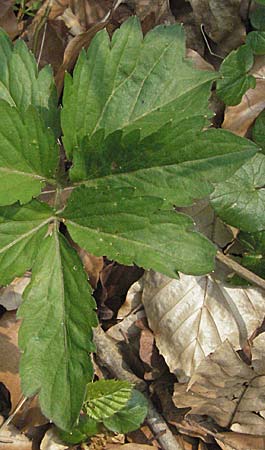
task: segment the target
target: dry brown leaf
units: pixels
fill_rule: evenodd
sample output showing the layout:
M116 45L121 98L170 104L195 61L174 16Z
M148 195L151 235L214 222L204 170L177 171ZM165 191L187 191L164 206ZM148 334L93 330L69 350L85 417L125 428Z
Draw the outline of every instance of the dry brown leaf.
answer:
M119 445L120 444L115 445L113 444L109 444L104 448L107 450L154 450L154 446L147 445L143 444L129 443L131 444L125 444Z
M140 18L141 21L145 20L146 17L153 13L154 15L154 20L155 24L162 23L174 23L175 21L174 17L172 14L169 3L169 0L152 0L150 3L150 0L128 0L123 2L134 10L136 15Z
M103 19L105 15L109 12L113 5L114 0L70 0L70 6L73 12L78 19L81 24L87 29L87 25L95 24L96 23Z
M26 276L19 278L15 278L11 283L11 284L6 287L2 288L0 288L0 304L4 306L8 311L15 310L19 307L22 301L22 294L27 285L30 283L30 277L31 276L27 275Z
M224 119L222 126L222 128L229 130L240 136L245 136L253 123L257 117L265 107L265 56L256 57L255 63L250 73L257 77L255 89L249 89L243 97L241 102L238 105L226 107Z
M214 71L215 71L214 67L208 62L196 51L190 48L186 50L186 57L190 59L192 59L195 68L199 70Z
M10 424L6 427L5 425L0 431L0 449L3 450L32 450L32 442L16 428L11 424Z
M18 371L19 367L19 362L20 352L17 345L17 338L20 321L16 319L16 314L13 310L12 312L7 312L0 318L0 346L1 350L0 367L0 379L10 391L12 406L16 406L21 397L20 380Z
M8 34L11 39L13 39L19 34L18 21L13 9L13 1L11 0L1 0L0 15L0 27L4 29Z
M265 397L263 393L265 384L265 373L264 368L261 372L253 360L252 367L243 362L230 344L227 340L222 344L202 362L193 375L188 385L182 384L175 384L175 388L173 400L177 407L192 407L190 414L196 414L207 415L211 417L221 426L230 428L234 431L256 435L265 435L265 419L259 413L265 411ZM262 354L259 354L263 367L265 363L265 336L263 333L254 340L254 350L256 345L262 350Z
M242 22L240 16L240 10L241 0L215 0L189 0L192 7L196 23L198 27L204 25L205 32L214 42L218 44L218 51L225 55L227 54L232 50L244 43L246 33L244 24Z
M265 450L265 437L261 436L255 436L241 433L229 432L222 433L216 433L215 437L216 441L223 450Z
M145 284L142 298L149 324L155 335L157 347L165 359L170 371L176 374L180 381L186 381L206 356L217 348L227 337L236 348L240 349L255 330L262 323L265 313L264 293L255 288L234 288L225 284L213 275L198 277L190 276L181 274L179 281L154 272L150 272L145 275Z

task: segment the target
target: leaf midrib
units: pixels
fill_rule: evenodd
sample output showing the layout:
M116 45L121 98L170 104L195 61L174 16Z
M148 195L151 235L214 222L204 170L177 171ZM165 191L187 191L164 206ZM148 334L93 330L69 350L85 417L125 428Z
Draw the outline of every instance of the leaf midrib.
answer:
M57 220L57 218L52 216L50 217L41 223L36 227L25 233L18 238L8 244L4 247L0 249L0 254L4 253L6 251L11 248L18 243L24 239L25 239L38 231L44 226L49 223L53 220Z

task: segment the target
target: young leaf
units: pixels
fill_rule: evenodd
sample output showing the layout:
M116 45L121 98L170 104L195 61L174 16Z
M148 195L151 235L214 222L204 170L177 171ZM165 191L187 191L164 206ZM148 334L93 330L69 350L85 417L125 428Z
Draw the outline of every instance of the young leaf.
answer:
M261 55L265 54L265 31L252 31L247 35L246 42L250 47L255 55Z
M120 433L124 434L138 429L144 420L147 414L148 410L148 406L147 402L145 398L141 393L134 389L132 392L132 395L126 406L115 414L103 420L105 427L114 432Z
M101 380L90 383L88 383L87 388L86 396L83 408L90 417L97 421L101 421L113 415L125 407L131 397L133 386L128 381L112 380Z
M265 183L265 155L258 154L254 157L235 173L233 177L222 183L218 184L211 197L211 202L216 212L225 222L248 232L255 232L265 229L265 191L264 187Z
M174 211L159 210L163 205L163 199L149 196L138 196L133 188L112 188L106 184L103 189L91 188L83 186L73 191L66 208L62 214L72 238L82 247L96 255L104 255L121 263L130 265L134 263L145 268L151 268L175 278L177 270L187 273L200 274L207 273L213 269L215 250L213 244L201 235L193 231L193 220L183 214L178 214Z
M43 413L59 427L70 431L77 421L83 402L87 383L91 380L93 372L88 352L95 350L92 341L92 327L97 326L97 319L94 311L95 305L80 259L76 253L68 244L64 237L54 230L51 236L46 237L42 242L32 270L32 280L25 292L24 301L19 309L19 317L24 318L19 333L19 344L22 352L20 371L23 394L29 397L39 392L39 401Z
M37 109L45 123L46 126L52 128L57 136L60 129L59 122L59 112L57 108L57 96L51 66L44 67L39 73L35 59L33 55L28 49L23 40L17 40L14 46L3 30L0 30L0 58L1 62L0 75L0 98L6 101L12 106L16 106L21 112L25 112L29 106L33 106Z
M240 102L243 95L249 88L254 88L256 84L255 78L247 73L252 67L254 60L252 51L248 45L243 45L237 49L231 52L224 60L221 65L220 70L221 79L217 80L217 94L226 104L232 106L236 105Z
M93 135L96 131L102 128L107 135L118 129L126 129L126 133L135 129L141 128L141 137L152 133L171 120L178 122L184 118L196 115L209 115L208 108L208 99L212 82L216 77L216 73L194 70L191 62L185 59L185 42L183 28L177 24L170 26L159 26L152 30L143 38L139 20L132 16L114 33L111 44L106 30L98 32L91 44L87 53L83 52L80 56L74 71L73 78L67 77L64 90L62 117L63 139L67 154L71 158L74 151L78 148L84 137Z
M47 225L53 218L53 210L47 205L39 202L35 200L28 204L21 207L19 204L4 207L0 207L0 284L4 285L10 283L15 276L21 276L26 270L31 268L36 254L40 245L46 234L48 229Z
M13 203L18 200L23 204L31 200L33 196L37 196L46 180L51 182L56 170L59 156L58 150L54 136L50 131L45 129L39 115L31 106L26 112L22 113L4 101L0 99L0 114L1 118L0 125L0 205L5 205Z

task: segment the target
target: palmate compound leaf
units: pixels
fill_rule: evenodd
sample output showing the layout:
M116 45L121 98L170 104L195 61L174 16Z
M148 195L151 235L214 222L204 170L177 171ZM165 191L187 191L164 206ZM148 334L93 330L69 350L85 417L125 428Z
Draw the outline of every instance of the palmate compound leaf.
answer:
M247 288L241 287L233 288L216 277L221 272L216 269L216 274L200 277L196 277L180 274L180 280L175 280L154 272L147 273L144 277L144 286L142 298L149 324L154 333L158 349L165 359L171 371L176 374L180 381L186 381L196 370L203 359L217 348L225 339L229 339L236 349L242 348L254 331L262 324L265 312L264 296L262 291L252 287Z
M239 228L244 231L251 232L261 231L265 229L265 191L264 187L265 183L265 155L258 154L245 164L229 179L217 185L211 197L211 203L219 217L227 223Z
M35 200L21 207L18 203L10 206L0 207L0 284L3 285L10 283L15 276L21 276L27 270L31 269L34 260L39 247L48 230L48 224L53 218L54 211L47 205Z
M196 414L207 415L211 417L222 427L228 427L235 431L248 434L265 435L265 402L264 397L265 375L265 356L264 352L265 344L265 338L264 333L255 338L252 349L252 365L248 366L239 356L231 344L228 340L224 342L211 354L202 362L193 375L188 384L175 383L175 389L173 400L176 406L180 408L190 407L191 409L188 414Z
M59 427L65 430L70 430L75 424L79 415L85 397L86 385L91 380L93 373L92 365L88 353L95 350L92 341L92 327L97 326L97 318L94 310L96 306L80 259L74 249L70 247L66 240L55 228L42 242L32 270L32 279L24 294L24 301L19 309L18 315L23 319L19 334L19 343L22 353L20 369L22 389L24 394L29 397L39 392L39 401L43 413Z
M101 128L105 130L106 135L118 129L126 129L126 133L140 128L142 137L152 133L171 120L175 122L195 115L210 116L208 109L208 99L212 82L218 75L212 72L200 71L194 69L191 62L185 59L185 41L183 28L177 24L170 26L159 26L151 31L143 38L139 20L132 16L114 33L111 43L106 30L100 31L93 40L87 53L83 52L80 56L74 71L73 78L67 77L64 90L62 117L63 139L67 154L71 158L73 153L80 145L84 137L90 136Z
M193 220L186 215L177 213L173 210L160 209L163 205L163 200L157 197L141 196L132 188L118 188L106 187L100 189L82 186L74 190L69 200L66 208L61 214L73 239L83 248L96 255L104 255L121 263L130 265L134 263L145 268L151 268L175 278L177 270L187 273L202 274L212 271L214 263L215 246L206 238L193 230Z
M0 58L1 62L0 73L0 99L3 99L23 113L31 106L38 110L46 126L51 128L57 136L60 130L59 119L59 112L57 106L57 96L51 66L45 66L38 74L38 69L37 64L33 55L28 49L24 41L19 39L13 44L4 31L0 29Z
M127 381L115 380L98 380L87 385L86 395L83 408L90 417L98 421L101 421L113 415L125 407L131 397L132 393L133 385Z
M0 124L0 205L6 205L11 204L18 200L22 203L26 203L39 194L42 188L43 184L47 181L53 182L53 178L57 167L59 156L58 148L53 134L50 130L46 129L36 110L32 106L25 112L21 112L4 101L0 99L0 115L1 119Z

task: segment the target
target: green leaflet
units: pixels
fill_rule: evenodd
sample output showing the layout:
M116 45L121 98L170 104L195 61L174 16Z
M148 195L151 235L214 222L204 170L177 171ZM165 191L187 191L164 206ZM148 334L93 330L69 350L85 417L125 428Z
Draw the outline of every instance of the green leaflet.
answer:
M265 31L252 31L247 35L246 42L249 46L255 55L264 55L265 53Z
M211 198L211 202L217 214L227 223L239 228L244 231L251 232L262 231L265 227L265 191L264 187L265 183L265 156L261 154L257 154L229 179L222 183L218 184Z
M135 130L124 136L120 129L104 138L104 130L99 130L90 138L84 139L80 148L74 154L74 166L71 170L71 177L73 181L88 180L113 174L109 181L110 185L127 182L137 188L141 194L146 194L162 196L179 205L190 204L197 198L207 196L212 190L209 181L223 180L229 176L257 151L257 147L251 142L226 131L213 129L203 132L201 130L205 122L204 117L194 116L190 118L181 120L177 125L167 124L155 133L141 140L139 130ZM158 190L152 185L159 183ZM144 180L145 186L139 181ZM125 176L115 176L121 173ZM100 179L97 183L101 183Z
M249 19L250 17L251 24L254 28L261 31L265 31L265 6L260 5L261 6L256 6L256 8L251 11L250 14ZM265 5L265 1L264 4Z
M1 119L0 124L0 205L4 205L13 203L18 200L23 204L31 200L33 196L39 195L42 187L47 179L51 182L57 167L59 157L58 148L54 136L49 130L45 129L43 123L35 110L31 106L27 111L20 113L16 108L12 107L2 100L0 100L0 115Z
M0 207L0 284L4 285L9 283L17 276L21 276L26 270L31 269L34 260L39 247L47 232L48 228L48 223L53 219L53 210L47 205L39 202L35 200L28 204L22 207L18 204L4 207Z
M61 119L64 136L63 140L67 153L70 158L84 137L90 136L100 129L104 129L107 135L118 129L126 129L126 133L140 128L142 137L152 133L171 120L175 122L195 115L210 115L207 109L211 83L216 77L216 73L194 70L191 61L185 60L185 42L183 28L178 24L171 26L159 26L151 31L143 38L139 20L132 16L114 33L111 44L106 30L100 31L93 40L87 53L83 52L80 56L74 71L73 79L68 75L65 84Z
M22 353L20 369L22 389L24 394L29 397L39 392L39 400L43 413L59 427L65 430L70 430L75 424L80 412L84 398L87 382L91 380L93 372L88 352L95 350L92 341L92 327L97 326L97 319L94 311L95 302L91 295L91 291L79 257L69 245L63 236L53 229L52 234L42 241L32 272L32 280L24 295L24 301L19 309L19 317L24 318L19 333L19 343Z
M104 425L109 429L114 432L123 433L127 433L134 430L138 429L144 420L147 414L148 410L148 405L147 401L143 395L139 392L133 389L131 398L125 407L112 416L108 418L103 421Z
M14 46L3 30L0 30L0 59L1 63L0 72L0 98L6 101L12 106L16 106L21 112L25 112L29 106L33 106L37 109L45 123L46 126L52 128L57 136L60 130L59 119L59 112L57 108L57 96L51 66L44 67L39 73L35 59L33 55L22 40L17 40Z
M237 49L231 52L224 60L221 65L220 70L221 79L217 80L217 94L226 104L232 106L240 103L242 97L249 88L255 88L256 82L254 77L248 74L248 72L252 67L254 60L252 51L248 45L243 45Z
M185 273L200 274L213 270L215 250L214 245L201 235L193 231L193 222L191 218L182 214L177 214L174 210L167 211L159 209L163 206L163 199L149 196L138 196L133 188L112 189L106 185L99 190L95 188L80 187L73 192L62 215L73 239L82 247L96 255L104 255L121 263L130 265L134 263L147 269L151 268L172 277L176 277L176 272L179 270Z
M252 137L256 144L262 148L264 154L265 148L265 111L263 111L257 118L255 122L254 126L252 130Z
M101 428L99 423L91 418L85 415L80 415L78 423L71 431L72 432L68 432L58 429L57 428L56 433L60 439L68 444L77 444L87 440L90 437L94 435L99 433Z
M116 380L101 380L90 383L88 383L87 388L86 396L84 404L84 409L89 416L95 420L100 421L111 416L125 407L131 396L133 387L132 384L126 381Z
M241 245L243 245L243 256L241 262L241 264L248 268L250 270L265 279L265 231L254 233L252 234L244 232L239 232L238 239Z

